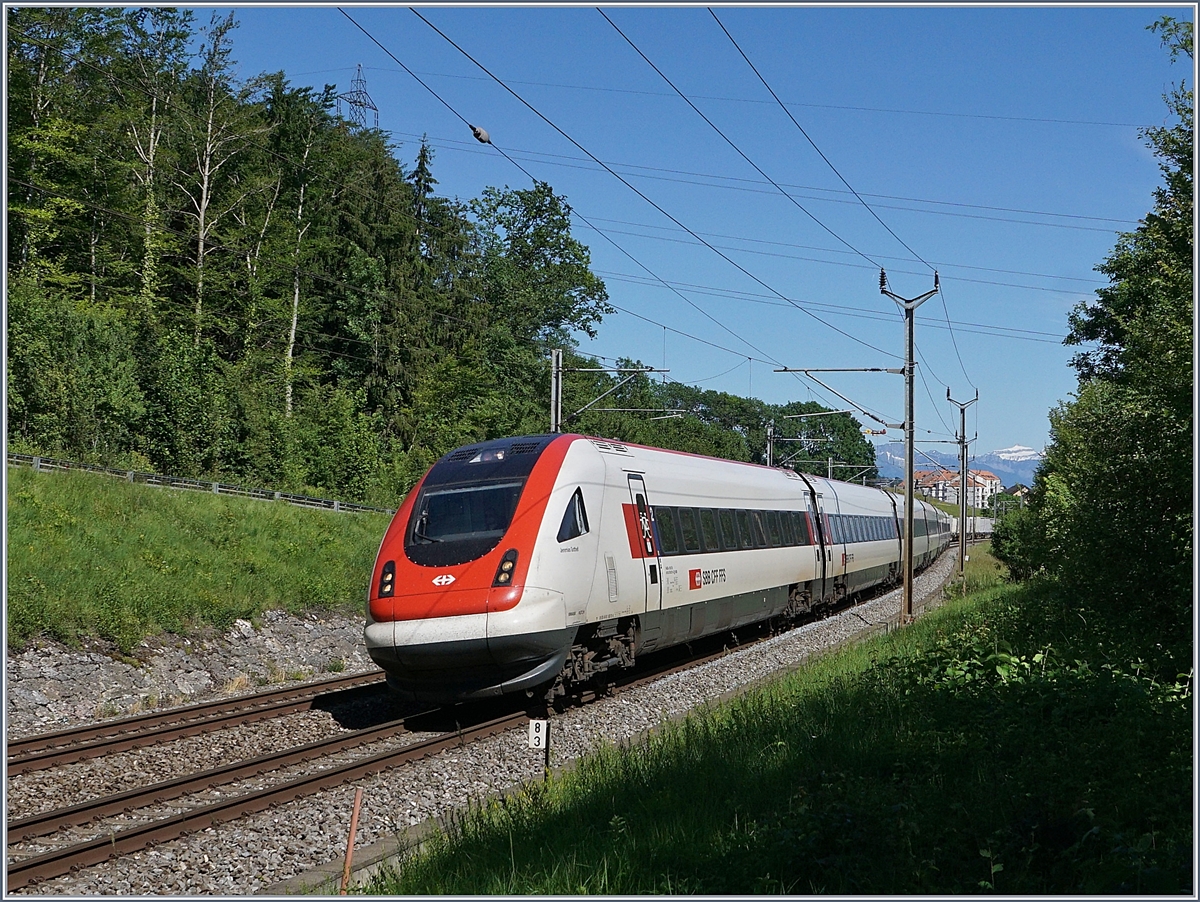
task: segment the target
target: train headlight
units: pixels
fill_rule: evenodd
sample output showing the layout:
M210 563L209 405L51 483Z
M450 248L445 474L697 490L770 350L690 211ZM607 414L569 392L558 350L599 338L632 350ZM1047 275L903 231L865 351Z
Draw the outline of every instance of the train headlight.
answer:
M383 568L378 588L378 597L393 597L395 589L395 561L387 561Z
M518 554L517 549L509 549L503 556L493 581L493 586L505 586L511 583Z

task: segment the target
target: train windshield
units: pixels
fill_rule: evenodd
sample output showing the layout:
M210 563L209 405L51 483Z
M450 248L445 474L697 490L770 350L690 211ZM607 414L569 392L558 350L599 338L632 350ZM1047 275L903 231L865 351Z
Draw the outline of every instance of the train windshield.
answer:
M498 544L511 523L525 480L466 485L430 487L423 491L413 510L406 536L405 549L408 556L414 563L429 566L446 566L474 560L491 550Z

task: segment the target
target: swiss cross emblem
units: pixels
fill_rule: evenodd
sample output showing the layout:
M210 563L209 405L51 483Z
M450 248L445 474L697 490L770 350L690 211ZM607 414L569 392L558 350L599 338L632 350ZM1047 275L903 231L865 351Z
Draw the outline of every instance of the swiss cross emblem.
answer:
M698 589L702 588L702 578L700 569L689 569L690 589Z
M432 580L433 584L437 586L447 586L451 584L455 581L455 576L448 574L443 574L436 577Z

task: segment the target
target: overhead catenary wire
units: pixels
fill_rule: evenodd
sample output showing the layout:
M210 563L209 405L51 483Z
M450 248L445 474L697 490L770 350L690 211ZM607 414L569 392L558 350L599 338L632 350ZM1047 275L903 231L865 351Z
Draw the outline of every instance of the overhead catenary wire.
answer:
M811 262L820 264L861 269L871 269L866 264L844 260L829 260L813 257L725 245L716 245L722 249L745 254ZM1004 282L966 277L956 277L957 281L1043 292L1075 296L1080 294L1080 290ZM697 243L680 238L654 235L648 235L616 229L608 229L610 233L693 246ZM758 239L750 239L733 236L719 236L714 233L699 233L748 243L771 244L787 247L804 248L808 246ZM893 273L917 275L922 275L908 270L892 270ZM833 253L842 253L834 249L814 248L818 250ZM636 224L644 228L664 228L648 225ZM1065 277L1043 276L1047 278L1073 278ZM589 224L589 228L595 230L595 226Z
M1042 123L1140 129L1154 127L1154 123L1136 123L1039 117L1005 116L982 113L963 113L951 111L923 110L913 110L793 101L789 100L786 105L797 107L911 115L937 116L1003 121L1021 121ZM646 96L671 96L664 92L590 85L578 85L533 81L512 80L512 84L520 84L529 86ZM771 103L760 99L709 95L696 95L699 99L761 105ZM422 72L431 77L483 81L482 77L459 74ZM335 71L354 71L350 67L341 69L317 70L310 73L297 73L297 75L312 74ZM391 71L385 68L363 67L369 71Z
M522 104L558 133L662 214L755 282L783 299L788 299L771 286L711 245L602 161L537 109L424 16L415 8L409 10ZM896 355L877 347L823 320L809 311L803 312L832 330L870 349L895 359L901 359Z
M936 275L937 269L922 257L889 226L883 220L838 170L780 99L777 94L727 29L711 6L708 11L726 36L779 106L818 154L846 187L884 228L919 261L923 263ZM974 387L967 372L958 347L945 296L939 288L939 296L941 300L952 344L961 369L968 381Z
M974 333L996 337L1060 345L1064 336L1060 334L998 326L991 324L960 323L960 326L975 326ZM681 286L696 293L787 309L794 305L772 300L772 296L718 288L677 281L672 281L671 286ZM794 300L798 303L804 303L821 309L833 315L892 323L894 319L881 313L861 312L857 308L845 307L824 302ZM594 271L608 281L623 281L641 285L655 285L659 283L631 274L599 270ZM940 323L933 321L929 325L942 328Z
M614 168L643 171L625 173L636 178L652 179L763 194L776 195L777 191L745 186L769 184L757 179L623 162L607 161ZM1139 221L1121 218L1018 208L863 192L862 197L951 207L1099 222L1136 226ZM1087 227L1068 224L982 216L905 206L874 204L880 208L1036 226L1048 226L1113 234L1116 229ZM586 157L525 149L512 148L514 155L537 158L535 162L589 171L603 171L595 166L574 164L590 162ZM429 143L441 149L476 154L484 153L473 143L436 135ZM851 194L839 189L779 182L786 189L834 194ZM643 173L663 173L707 179L713 182L744 183L728 185L650 175ZM859 205L857 200L803 195L807 198L826 202ZM390 134L421 140L425 135L394 131ZM556 160L568 160L574 163L561 163Z
M637 265L651 275L656 281L676 294L687 303L730 334L775 365L780 365L778 360L771 360L767 354L715 318L701 307L685 296L642 263L603 231L592 225L591 227L600 234L622 253L630 259ZM407 66L400 62L385 46L360 24L356 21L344 10L339 8L339 11L357 27L361 31L369 37L373 43L405 69L405 71L410 71ZM538 183L537 179L493 141L489 136L486 140L480 139L481 143L487 144L493 147L513 165L525 174L532 182ZM416 9L411 10L415 14L465 56L478 66L481 70L491 75L489 71L476 61L464 50L452 41L449 37L445 35L419 13ZM580 145L572 139L540 113L512 91L508 89L519 100L541 118L553 127L557 131L573 143L577 147L598 163L600 162L585 148ZM475 127L443 98L437 95L420 79L415 79L421 84L433 93L435 97L461 121L475 132ZM629 187L671 219L678 226L686 231L690 231L683 224L657 206L654 202L647 198L630 185ZM787 298L756 278L752 276L750 276L776 295L787 301ZM803 308L793 304L796 308L801 310L810 316L824 323L825 322L808 311L804 311ZM885 354L889 353L872 346L855 338L855 340ZM577 211L572 212L587 224L587 220ZM494 76L490 76L495 80L507 89L506 85ZM841 330L831 326L834 330L845 334L849 337L854 338ZM618 176L616 177L628 186L626 182ZM658 326L663 324L655 323Z
M596 10L630 46L672 89L681 98L740 156L785 197L829 234L875 267L879 267L878 263L837 233L808 210L780 186L707 116L676 86L616 24L601 8Z
M918 260L932 270L935 269L885 223L866 201L845 178L796 119L731 34L711 7L707 9L714 20L775 101L822 159L846 187L861 203L883 228Z
M572 210L573 214L582 220L633 262L715 324L745 344L757 353L766 354L675 289L603 231L590 223L577 211ZM371 40L377 46L407 72L412 72L394 54L344 10L339 8L340 12ZM489 137L486 141L480 139L481 143L489 145L536 184L540 181ZM474 132L476 128L456 109L421 80L414 75L413 77L437 99L458 119ZM414 11L420 18L420 14Z

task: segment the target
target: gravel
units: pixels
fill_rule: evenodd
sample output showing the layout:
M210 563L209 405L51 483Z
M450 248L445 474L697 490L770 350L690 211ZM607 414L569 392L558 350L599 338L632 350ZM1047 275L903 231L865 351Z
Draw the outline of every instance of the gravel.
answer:
M66 895L172 893L201 894L244 894L257 892L344 856L355 786L365 792L355 845L361 847L401 834L409 827L460 809L467 800L497 793L541 776L542 753L529 750L525 730L515 730L252 816L25 889L17 892ZM555 719L551 763L557 767L601 745L626 740L768 675L801 663L811 655L897 616L902 594L897 590L829 618L811 623L693 669L565 713ZM59 777L31 774L9 780L9 817L22 808L42 810L143 781L152 772L155 780L193 768L193 762L245 757L248 740L258 749L292 739L296 745L341 728L323 712L314 711L246 729L245 739L227 732L124 754L117 763L75 765L52 772ZM361 648L361 622L354 622L354 645L344 644L347 624L277 615L265 617L261 630L239 629L239 650L222 666L219 648L165 651L170 659L193 668L186 673L209 674L209 694L234 672L256 679L292 666L319 669L322 657L341 656L347 670L370 667ZM83 700L69 710L50 701L21 707L27 730L40 731L79 715ZM137 693L180 684L162 663L146 666L158 682L129 693L132 677L118 690L94 688L93 695L136 703ZM947 553L913 583L917 602L935 596L953 568L954 556ZM148 815L140 812L78 830L79 835L102 835ZM217 790L223 794L267 785L279 775L269 775ZM64 839L60 835L43 843L8 847L19 858ZM29 657L9 661L10 731L13 715L13 675ZM174 811L206 799L202 796L171 802L156 812ZM95 667L94 653L73 653L81 666ZM308 647L289 649L285 637L305 639ZM44 666L38 679L52 682ZM50 699L44 684L35 691Z

